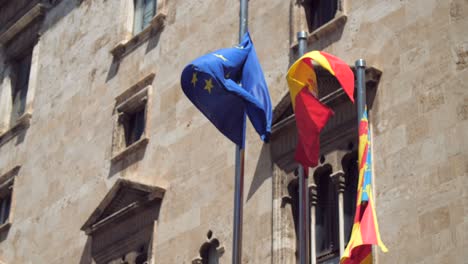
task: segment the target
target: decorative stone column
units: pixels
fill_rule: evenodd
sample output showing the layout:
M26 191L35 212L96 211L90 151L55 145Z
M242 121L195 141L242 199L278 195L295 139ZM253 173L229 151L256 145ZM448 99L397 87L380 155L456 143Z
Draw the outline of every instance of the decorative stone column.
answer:
M316 258L317 260L316 251L316 234L315 230L316 222L316 216L317 194L317 187L315 183L315 182L309 184L308 189L309 187L310 207L310 246L311 264L316 264ZM312 180L313 182L313 177L309 176Z
M344 197L345 183L344 172L340 170L333 173L330 176L337 189L338 197L338 206L339 228L339 241L340 257L343 256L344 250L344 243L345 245L344 236Z

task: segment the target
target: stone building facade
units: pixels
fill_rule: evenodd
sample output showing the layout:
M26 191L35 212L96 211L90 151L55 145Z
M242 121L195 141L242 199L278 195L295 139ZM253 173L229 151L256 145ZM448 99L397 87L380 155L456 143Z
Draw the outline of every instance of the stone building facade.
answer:
M184 66L195 58L210 51L235 44L238 39L239 1L125 0L0 0L0 263L12 264L37 263L231 263L234 174L234 145L225 138L200 114L183 94L180 85L180 75ZM341 58L351 65L360 57L367 61L366 81L373 148L376 207L382 238L390 251L386 255L375 249L373 256L376 263L466 263L468 204L468 143L468 2L464 0L407 0L403 1L349 0L324 1L312 0L251 0L249 4L249 27L268 85L274 108L273 134L270 143L263 144L248 123L245 175L243 263L296 263L297 198L294 153L296 134L285 78L286 70L297 57L296 31L308 30L308 50L325 50ZM322 134L322 158L319 166L309 170L315 234L312 240L317 255L314 263L335 263L340 249L347 238L353 211L353 189L356 178L356 114L353 105L345 100L336 81L319 69L320 99L334 109L335 115ZM344 224L337 220L339 209L344 213Z

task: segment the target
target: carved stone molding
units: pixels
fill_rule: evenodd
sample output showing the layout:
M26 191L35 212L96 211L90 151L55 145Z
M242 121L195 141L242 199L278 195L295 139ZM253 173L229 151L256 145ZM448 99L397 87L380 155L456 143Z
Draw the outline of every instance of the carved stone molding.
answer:
M273 242L272 263L277 264L296 264L296 238L294 222L292 211L293 209L293 200L287 188L292 185L296 180L297 177L291 172L289 173L282 169L278 166L274 164L273 173Z
M207 234L207 236L206 240L202 245L199 250L199 255L193 259L191 263L194 264L203 264L208 263L208 258L207 254L209 254L210 247L214 247L216 251L218 258L222 256L223 255L225 251L224 246L221 245L218 239L214 236L212 231L210 229Z
M167 15L161 12L155 15L151 21L149 26L144 29L144 30L128 39L123 40L113 47L110 52L114 57L114 58L119 59L129 52L133 50L140 45L145 41L153 34L160 32L164 28Z
M344 171L343 173L342 169L331 174L330 176L337 189L338 193L343 193L345 189L345 182Z

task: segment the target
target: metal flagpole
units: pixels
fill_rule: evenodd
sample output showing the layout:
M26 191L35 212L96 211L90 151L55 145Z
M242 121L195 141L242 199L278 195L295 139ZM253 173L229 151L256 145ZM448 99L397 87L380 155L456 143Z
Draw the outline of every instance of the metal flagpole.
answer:
M244 146L236 145L235 164L235 182L234 205L234 212L233 243L232 264L241 264L242 256L242 236L243 214L243 202L244 168L245 137L245 131L246 121L245 114L244 112L243 125ZM242 40L243 36L247 31L248 19L248 0L240 0L240 5L239 38L239 44Z
M309 244L309 204L309 194L308 189L307 178L305 175L305 170L309 168L305 168L300 164L298 168L299 194L299 248L300 264L309 264L309 256L308 252ZM305 53L307 45L307 32L303 31L297 32L298 48L298 55L301 56Z
M358 59L355 63L356 72L357 86L356 84L357 94L357 100L358 128L365 109L366 103L366 94L365 83L365 79L366 61L362 59Z

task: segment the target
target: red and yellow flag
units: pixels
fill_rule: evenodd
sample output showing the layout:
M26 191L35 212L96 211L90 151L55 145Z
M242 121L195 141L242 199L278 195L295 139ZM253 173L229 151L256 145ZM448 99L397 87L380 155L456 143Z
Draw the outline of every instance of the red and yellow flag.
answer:
M367 109L361 119L359 127L359 145L358 149L359 165L359 174L357 200L355 217L350 240L339 263L344 264L368 264L372 263L372 245L378 245L384 253L388 251L386 247L381 240L374 206L371 185L372 176L371 165L370 138L369 133Z
M295 114L296 122L299 138L294 159L306 167L314 167L318 164L319 148L319 140L320 132L326 124L329 118L333 115L333 111L318 100L318 93L317 80L312 61L315 61L337 78L350 100L354 102L353 94L354 92L354 74L347 64L333 55L319 51L312 51L307 53L297 60L289 69L286 77L290 92L291 100Z

